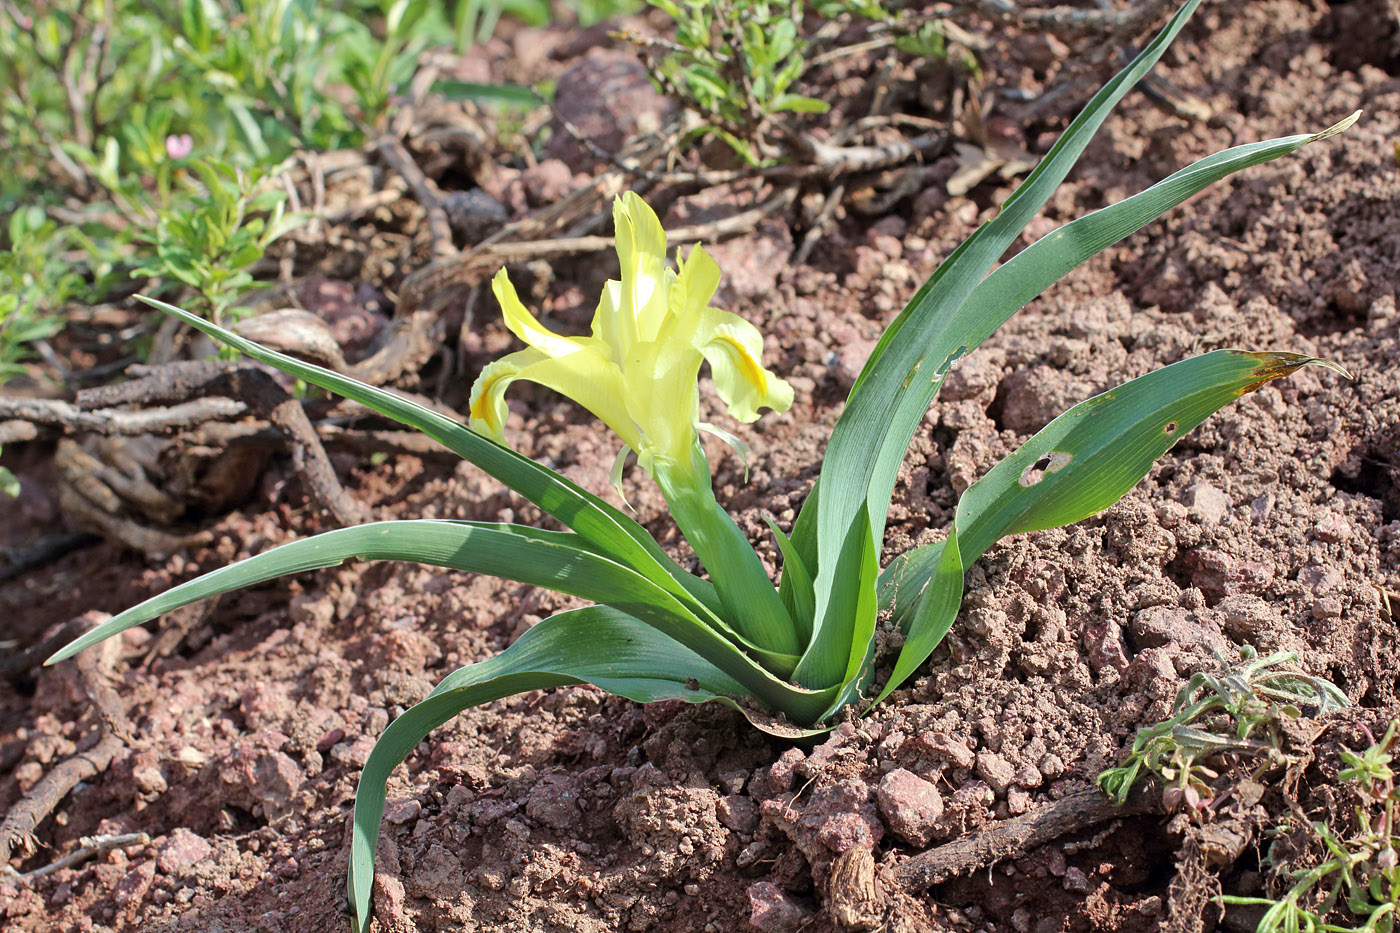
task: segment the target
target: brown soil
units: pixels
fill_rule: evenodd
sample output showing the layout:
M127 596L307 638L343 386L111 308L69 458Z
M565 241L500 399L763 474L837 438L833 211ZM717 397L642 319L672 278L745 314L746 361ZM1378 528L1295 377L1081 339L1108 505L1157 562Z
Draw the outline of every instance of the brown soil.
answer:
M1080 525L1002 542L972 568L959 621L925 670L872 715L806 750L769 739L724 709L632 704L587 687L519 696L467 713L429 737L392 779L376 908L381 930L697 931L833 929L826 884L837 852L868 845L880 866L1084 788L1121 757L1137 726L1162 719L1185 676L1241 645L1292 650L1362 707L1328 728L1297 800L1314 819L1350 809L1335 790L1335 753L1399 714L1400 635L1377 590L1400 592L1400 227L1394 139L1400 138L1400 68L1393 20L1380 0L1333 5L1270 0L1206 6L1168 55L1160 71L1219 114L1207 123L1189 121L1131 94L1030 233L1115 201L1198 157L1237 142L1320 129L1361 107L1366 117L1344 136L1230 179L1074 272L957 367L915 441L895 496L885 554L942 534L960 490L1052 417L1081 398L1195 352L1228 346L1299 351L1341 362L1355 382L1312 368L1262 388L1188 435L1118 506ZM341 928L351 802L359 767L383 726L454 667L492 654L568 600L510 583L410 566L357 564L225 597L175 656L141 667L145 630L122 640L117 687L138 736L105 773L77 788L39 829L40 848L16 869L44 866L89 834L145 831L154 840L27 884L0 884L0 913L8 930L328 930ZM730 283L726 303L769 334L773 364L798 390L793 410L755 425L749 478L716 448L717 492L759 541L764 508L788 522L817 474L823 442L866 352L912 290L1010 191L993 180L958 198L941 193L956 164L946 156L927 191L880 219L849 212L801 267L787 264L795 233L778 221L714 249ZM1105 824L933 889L894 909L893 929L1014 931L1212 929L1222 921L1200 885L1258 886L1258 855L1188 876L1191 833L1154 815ZM246 508L219 521L215 546L162 559L99 543L0 587L7 637L24 646L88 610L116 610L183 579L315 529L287 462L276 462ZM62 758L94 741L97 725L68 664L0 687L0 813ZM535 520L539 516L466 466L399 455L381 463L341 461L343 480L378 516ZM613 448L570 403L521 386L509 435L519 448L604 496ZM990 29L990 79L1034 99L1082 53ZM0 542L11 546L62 527L44 449L6 449L27 490ZM561 261L538 289L555 319L582 327L607 264ZM1001 128L1040 153L1068 116L1068 103ZM635 473L625 490L648 528L675 546L658 498ZM495 320L478 325L463 348L472 371L511 345ZM560 73L580 51L556 35L553 57L522 57L512 77ZM548 170L503 182L506 205L548 198ZM943 812L918 814L906 772L936 785ZM672 205L672 221L706 210L703 201ZM1279 793L1265 799L1275 823L1286 811ZM1243 913L1224 927L1253 929Z

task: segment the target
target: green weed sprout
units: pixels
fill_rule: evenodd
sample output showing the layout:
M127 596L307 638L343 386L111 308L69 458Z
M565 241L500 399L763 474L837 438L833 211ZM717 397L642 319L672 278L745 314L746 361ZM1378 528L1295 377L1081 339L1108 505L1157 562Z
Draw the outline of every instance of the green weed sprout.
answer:
M672 271L655 217L635 196L620 200L616 233L622 278L606 286L590 337L564 337L544 329L515 299L504 278L496 282L508 322L528 347L488 368L473 394L472 417L480 431L496 434L503 380L528 378L563 391L595 411L655 478L709 578L682 569L628 514L488 436L388 392L262 347L185 311L148 301L229 346L425 433L494 477L570 529L558 531L501 523L425 520L376 523L336 530L285 545L172 588L98 626L53 655L52 663L189 602L269 579L360 559L409 560L539 585L594 602L541 620L498 656L462 667L389 725L367 761L357 790L348 893L357 931L369 929L374 856L389 774L432 730L468 708L528 690L584 683L639 702L667 699L728 704L767 732L786 737L819 735L856 703L882 701L927 659L958 614L965 569L1002 536L1073 523L1105 509L1130 490L1179 438L1228 402L1317 359L1292 353L1221 350L1190 358L1116 387L1065 412L965 492L944 540L900 555L881 571L880 545L896 478L909 443L949 369L1024 305L1075 266L1231 172L1277 158L1348 127L1355 116L1324 132L1241 145L1204 158L1135 196L1065 225L991 271L1070 170L1114 105L1146 74L1200 3L1189 0L1152 42L1092 100L998 213L949 256L887 329L860 374L829 441L818 480L789 533L772 528L785 561L776 592L748 542L715 499L697 437L695 379L702 357L710 362L718 391L741 421L790 402L783 384L760 364L761 344L752 326L707 306L718 272L698 249ZM905 635L892 671L877 684L875 623L883 610Z
M1234 665L1218 656L1219 669L1194 673L1176 696L1171 717L1161 723L1139 729L1125 764L1101 772L1096 784L1121 806L1140 777L1155 775L1164 785L1164 801L1171 810L1183 804L1192 811L1208 805L1214 792L1208 782L1219 776L1206 762L1224 755L1255 758L1263 770L1281 763L1282 736L1277 726L1282 718L1298 718L1307 707L1320 714L1349 706L1346 696L1327 680L1282 668L1299 660L1292 652L1280 652L1261 658L1248 646Z
M1256 927L1256 933L1392 933L1400 903L1400 858L1397 854L1397 807L1400 803L1391 766L1399 723L1392 721L1381 740L1359 753L1342 750L1339 755L1347 766L1338 773L1338 781L1351 785L1364 803L1356 808L1357 833L1345 839L1324 822L1313 823L1311 828L1325 847L1328 857L1315 867L1294 872L1294 882L1280 899L1227 895L1218 898L1225 905L1267 906ZM1361 922L1354 926L1333 924L1324 919L1342 905Z

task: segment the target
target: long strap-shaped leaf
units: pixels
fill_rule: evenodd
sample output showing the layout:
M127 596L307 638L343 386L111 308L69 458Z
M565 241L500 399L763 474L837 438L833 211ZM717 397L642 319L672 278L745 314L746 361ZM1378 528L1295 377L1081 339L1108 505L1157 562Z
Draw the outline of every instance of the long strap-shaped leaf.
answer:
M1021 308L1072 269L1099 252L1139 230L1185 200L1235 172L1291 154L1307 144L1334 136L1352 126L1360 116L1359 110L1328 129L1314 134L1300 134L1238 146L1210 155L1178 171L1138 194L1065 224L1040 239L989 274L949 322L935 342L946 345L959 335L969 349L977 347ZM951 329L965 328L962 334L953 336Z
M632 569L598 553L568 544L566 534L516 526L433 520L414 520L368 524L332 531L284 545L181 584L118 615L76 639L48 660L54 663L126 629L197 600L292 573L335 566L350 558L411 561L516 580L606 604L641 620L665 636L708 659L744 687L745 691L770 709L810 724L829 705L833 691L810 692L780 681L738 647L726 633L704 623L675 596ZM769 664L790 666L795 659L769 658Z
M1003 264L984 279L955 315L932 322L943 329L932 340L943 348L960 339L958 350L976 348L1019 309L1080 263L1143 227L1183 201L1234 172L1287 155L1307 144L1325 139L1350 127L1359 117L1358 111L1323 132L1278 138L1227 149L1200 160L1136 195L1061 226ZM818 511L815 486L796 522L790 542L795 555L784 552L784 573L781 588L790 604L800 592L808 602L814 600L811 578L815 568L815 517ZM797 567L794 556L803 558Z
M818 560L813 641L794 674L800 684L825 687L838 682L845 670L854 618L827 611L835 589L855 585L857 567L839 561L850 528L864 505L873 540L881 542L889 497L912 435L938 388L949 366L969 349L964 338L981 330L977 323L955 317L983 277L1066 176L1112 108L1157 61L1201 0L1189 0L1130 64L1093 97L1037 167L1003 204L1001 212L960 245L929 279L883 335L866 364L833 431L821 471L822 493L817 523Z
M881 603L892 611L907 636L889 680L875 702L883 700L927 658L957 615L963 587L963 570L1003 536L1067 525L1097 513L1121 499L1150 469L1153 463L1185 434L1226 404L1312 362L1346 373L1330 362L1296 354L1218 350L1159 369L1086 401L1063 413L963 493L947 540L910 551L893 562L881 576Z
M730 695L743 693L742 686L700 656L661 636L653 629L617 610L597 606L555 614L533 626L501 655L461 668L446 677L428 697L405 712L382 734L364 767L357 790L348 891L358 933L369 931L374 858L385 799L386 783L392 771L431 731L468 708L529 690L588 682L611 693L641 702L669 699L725 702L753 719L753 713L736 704ZM784 735L815 734L823 730L784 730Z
M512 489L603 550L674 593L680 587L712 611L718 611L719 604L711 584L685 571L667 555L641 525L614 507L538 463L473 432L460 423L392 393L264 347L172 305L142 296L142 300L249 356L320 387L357 402L429 436Z

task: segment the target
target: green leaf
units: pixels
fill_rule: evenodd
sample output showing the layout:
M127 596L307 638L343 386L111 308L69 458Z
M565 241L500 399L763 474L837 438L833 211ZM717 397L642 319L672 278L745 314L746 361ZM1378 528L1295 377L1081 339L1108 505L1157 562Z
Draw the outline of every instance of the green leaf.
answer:
M6 467L0 466L0 493L11 498L16 498L20 495L21 489L20 482L13 472Z
M799 95L784 93L775 97L769 109L773 112L792 112L810 114L824 114L830 110L830 104L819 99Z
M893 616L906 638L887 682L871 705L877 705L911 676L930 655L946 634L956 617L963 594L965 569L955 525L946 540L919 550L929 552L927 559L929 575L921 581L911 578L903 580L909 586L903 595L898 592L901 578L897 573L890 578L892 589L887 598L896 610ZM887 600L882 588L882 603Z
M846 540L835 562L837 577L842 583L833 590L827 626L815 627L812 639L793 673L794 682L813 689L832 687L848 682L858 673L873 638L876 616L876 586L878 575L878 552L862 505L849 528Z
M467 100L480 104L488 104L521 109L534 109L544 104L545 100L533 89L522 85L502 84L488 84L448 79L441 79L433 84L432 91L441 95L448 100Z
M745 691L771 709L811 723L830 700L821 693L803 690L778 680L736 645L737 637L717 620L703 620L673 595L630 568L580 544L572 534L510 525L431 520L413 520L367 524L333 531L286 544L182 584L145 601L85 633L53 655L47 663L55 663L120 632L191 602L293 573L335 566L350 558L411 561L502 577L607 604L643 621L672 640L704 656L744 686Z
M1164 367L1077 405L1061 415L964 492L954 518L962 536L961 548L965 565L1002 536L1070 524L1109 508L1147 474L1153 463L1184 435L1226 404L1312 362L1345 372L1327 361L1294 353L1218 350Z
M1204 158L1129 198L1070 222L1049 233L989 274L947 324L948 330L959 332L933 338L941 349L964 345L975 348L1029 301L1088 258L1137 231L1208 186L1236 172L1293 153L1305 145L1331 137L1355 124L1359 111L1322 132L1278 138L1227 149Z
M1164 367L1088 400L1063 413L965 491L958 505L948 540L902 554L880 577L881 602L907 634L891 677L876 702L883 699L927 658L958 614L964 571L1001 537L1074 523L1108 508L1136 485L1167 450L1215 411L1272 380L1288 375L1311 362L1345 373L1333 363L1298 354L1218 350Z
M849 543L853 522L866 522L873 541L880 542L894 482L911 438L949 366L970 348L961 340L945 348L932 340L947 329L940 322L955 315L991 267L1063 180L1115 104L1147 73L1201 1L1189 0L1137 58L1095 95L1033 172L1004 204L999 215L967 239L935 272L883 336L867 362L834 429L822 466L823 506L818 515L817 613L814 626L814 644L829 625L848 630L852 622L841 617L851 602L840 593L850 569L837 559Z
M711 585L678 566L636 521L556 473L438 413L396 395L332 371L268 349L176 307L141 295L142 301L176 317L221 342L307 382L367 406L381 414L424 433L506 485L593 544L676 595L688 594L688 598L716 613L720 605Z
M501 655L455 670L424 700L407 710L386 729L366 762L357 791L348 890L358 932L367 933L370 927L373 866L388 779L396 766L434 729L469 708L529 690L586 683L639 702L678 698L690 702L721 701L741 711L761 728L776 729L785 736L814 735L826 730L788 730L745 709L728 696L742 691L739 685L699 655L679 646L625 613L603 607L590 607L552 615L527 631Z
M787 588L780 590L780 596L793 622L798 642L803 645L808 642L815 605L812 578L791 540L782 531L772 516L766 513L762 516L772 532L783 558L783 575L782 580Z
M664 495L674 519L708 572L724 609L722 615L751 643L761 647L766 653L782 655L784 667L772 669L780 676L790 675L802 646L784 603L743 531L716 501L711 484L711 472L702 448L697 441L692 446L689 468L663 461L656 464L653 477Z

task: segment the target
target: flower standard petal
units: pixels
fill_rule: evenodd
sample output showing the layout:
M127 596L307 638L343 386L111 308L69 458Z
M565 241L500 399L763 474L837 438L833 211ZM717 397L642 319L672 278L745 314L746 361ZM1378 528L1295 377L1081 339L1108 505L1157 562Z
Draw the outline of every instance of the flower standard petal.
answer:
M667 246L665 233L654 211L635 193L628 191L614 201L614 216L616 249L621 268L622 295L618 315L623 354L634 342L654 340L666 317L669 294L666 261Z
M627 409L641 433L641 447L634 447L638 452L638 461L651 475L656 476L655 460L659 458L689 467L699 413L697 378L702 357L690 344L673 341L651 341L635 344L625 363L623 371Z

